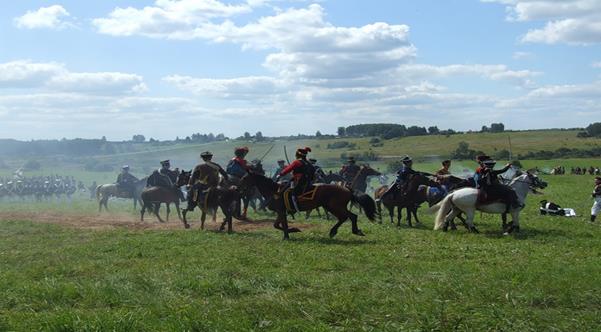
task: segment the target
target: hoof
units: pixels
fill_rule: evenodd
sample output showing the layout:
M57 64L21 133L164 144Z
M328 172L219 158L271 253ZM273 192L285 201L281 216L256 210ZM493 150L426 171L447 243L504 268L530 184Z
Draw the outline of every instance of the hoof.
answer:
M357 231L352 234L354 234L358 236L365 236L365 235L361 230L357 230Z
M329 236L330 238L334 238L336 236L337 232L338 231L333 230L331 232L330 230Z
M188 223L184 224L185 229L189 229L190 228L190 224L186 224Z
M301 230L297 228L289 228L288 231L290 233L296 233L301 232Z

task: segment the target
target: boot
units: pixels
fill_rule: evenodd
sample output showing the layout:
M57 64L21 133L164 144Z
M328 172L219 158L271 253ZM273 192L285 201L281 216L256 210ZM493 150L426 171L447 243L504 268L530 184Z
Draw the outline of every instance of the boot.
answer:
M596 216L595 215L591 215L590 220L590 222L595 222Z
M300 212L297 201L296 195L292 194L294 195L291 195L291 199L296 212Z

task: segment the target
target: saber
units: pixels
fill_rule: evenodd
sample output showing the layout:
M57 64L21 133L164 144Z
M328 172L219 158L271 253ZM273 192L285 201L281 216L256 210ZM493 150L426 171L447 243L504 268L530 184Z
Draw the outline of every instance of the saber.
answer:
M259 160L262 162L265 157L270 153L273 148L274 148L275 144L271 146Z
M286 160L289 166L290 163L289 158L290 157L288 157L286 145L284 145L284 152Z

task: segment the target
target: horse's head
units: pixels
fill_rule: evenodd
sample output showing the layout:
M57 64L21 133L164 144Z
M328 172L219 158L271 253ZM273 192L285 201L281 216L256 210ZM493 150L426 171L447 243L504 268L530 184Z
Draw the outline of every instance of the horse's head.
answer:
M545 189L549 185L544 181L539 178L535 173L529 171L525 173L526 178L527 178L531 188Z
M191 176L192 171L185 172L187 171L183 170L178 174L178 175L176 179L176 186L181 187L188 184L189 181Z
M381 174L380 172L372 168L369 165L365 164L367 165L363 165L363 166L360 171L361 171L363 175L368 176L380 176Z

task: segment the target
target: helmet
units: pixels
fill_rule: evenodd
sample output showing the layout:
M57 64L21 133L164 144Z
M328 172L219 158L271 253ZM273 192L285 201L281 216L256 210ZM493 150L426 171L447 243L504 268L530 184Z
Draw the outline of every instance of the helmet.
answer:
M205 151L200 154L200 157L204 159L208 159L212 158L213 154L209 151Z
M496 161L492 160L493 159L489 159L482 162L486 167L494 167L496 165Z
M161 166L169 166L170 164L170 160L165 160L160 162Z
M307 147L303 148L301 148L297 149L296 153L296 157L299 158L306 157L309 152L311 152L311 148Z

